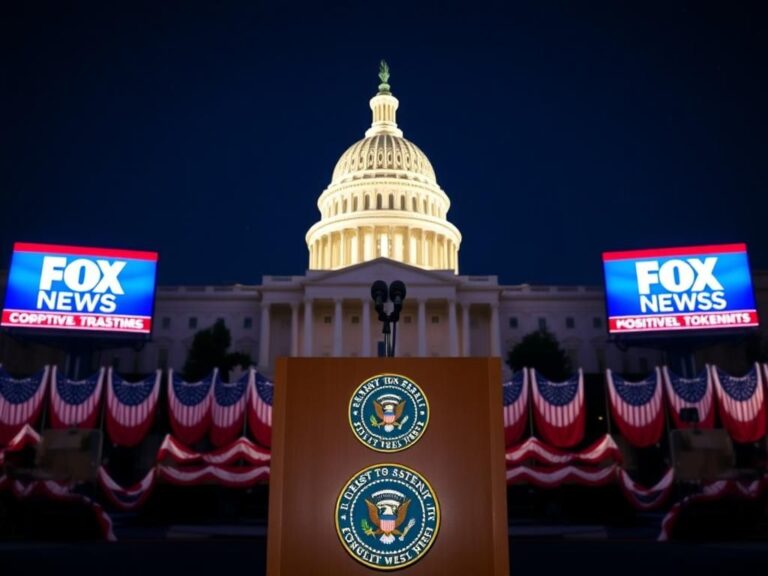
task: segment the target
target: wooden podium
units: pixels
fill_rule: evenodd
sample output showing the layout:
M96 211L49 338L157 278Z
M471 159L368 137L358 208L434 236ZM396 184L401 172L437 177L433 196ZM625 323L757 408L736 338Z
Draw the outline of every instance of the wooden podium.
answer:
M508 540L500 362L498 358L279 358L277 364L273 410L273 436L269 504L267 575L306 576L369 575L388 571L360 564L342 544L336 525L336 506L346 482L362 469L382 462L406 466L422 475L433 488L440 507L440 527L429 550L415 562L396 571L404 575L462 575L505 576L509 575ZM351 396L363 382L379 374L403 375L419 386L429 402L429 422L420 439L405 449L392 453L376 452L360 441L351 428L349 413Z

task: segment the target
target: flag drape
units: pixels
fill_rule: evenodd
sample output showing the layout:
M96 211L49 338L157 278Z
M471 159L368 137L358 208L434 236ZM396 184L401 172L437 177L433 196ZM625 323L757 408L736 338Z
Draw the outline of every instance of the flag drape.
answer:
M162 372L158 370L143 380L135 382L127 382L114 372L110 366L107 373L107 431L113 443L117 445L130 447L135 446L143 440L153 423L159 394Z
M57 367L53 366L50 390L50 415L51 427L55 429L68 428L96 428L101 402L102 390L106 371L103 367L95 374L86 379L77 381L64 378L59 376Z
M657 367L652 374L640 381L629 381L616 374L610 369L606 369L606 378L609 394L611 411L614 421L622 434L631 445L638 447L647 447L659 442L664 428L663 397L663 386L660 368Z
M713 429L715 419L714 402L714 393L711 370L708 365L698 376L691 378L684 378L674 373L665 365L662 369L664 378L669 410L676 428L687 428L696 427L702 429ZM681 421L680 413L683 408L694 408L698 411L699 424Z
M505 445L510 446L519 440L523 434L528 421L528 396L529 392L528 371L526 368L514 373L510 381L503 383L503 405L504 417Z
M553 382L548 380L535 370L531 368L530 373L532 393L534 404L534 413L537 432L547 443L560 448L569 448L583 441L585 424L584 387L583 370L579 369L577 374L562 382Z

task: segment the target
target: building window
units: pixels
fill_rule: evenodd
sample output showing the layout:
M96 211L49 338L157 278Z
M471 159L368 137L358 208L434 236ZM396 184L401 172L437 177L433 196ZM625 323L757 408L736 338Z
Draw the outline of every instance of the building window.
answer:
M355 213L358 209L358 201L357 197L353 197L353 211L355 211Z
M359 324L359 316L352 316L351 319L351 324Z
M380 210L381 208L382 210L382 198L381 194L377 194L376 201L376 208Z
M566 317L566 328L570 329L574 329L575 327L575 319L572 317Z
M539 318L538 319L538 329L541 331L546 331L547 329L547 323L546 318L542 317L541 317Z
M332 320L332 317L330 316L324 316L323 319L324 324L331 324Z
M253 325L253 321L252 317L245 317L243 320L243 328L246 329L251 329Z
M395 195L391 194L389 196L388 208L390 209L394 209L394 196Z
M417 200L414 196L412 199L412 210L413 212L417 212L418 211L417 206Z
M508 327L514 329L518 328L518 318L516 317L509 317L508 322Z
M364 208L365 210L369 210L370 208L370 200L369 196L365 196L364 203Z
M431 319L431 323L436 324L437 324L441 321L440 320L439 316L432 316Z
M601 317L594 317L593 320L593 327L598 329L603 327L603 322Z
M170 329L171 325L171 318L169 317L163 317L161 323L162 329L166 330Z
M405 196L401 196L400 199L400 208L401 210L405 210L406 208L406 201Z
M188 325L189 329L197 329L198 325L198 321L197 317L190 317L188 321Z

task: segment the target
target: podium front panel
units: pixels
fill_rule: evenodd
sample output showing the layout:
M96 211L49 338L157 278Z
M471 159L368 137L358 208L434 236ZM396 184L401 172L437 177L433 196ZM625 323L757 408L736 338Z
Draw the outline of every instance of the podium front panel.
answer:
M411 565L399 567L398 574L432 574L446 576L462 574L507 575L509 570L500 360L491 358L280 358L277 365L273 411L273 432L268 535L268 575L368 575L389 571L370 567L352 557L340 541L335 521L336 503L346 482L358 472L370 466L387 463L408 467L423 477L432 487L440 506L440 526L431 548ZM376 452L359 440L350 426L349 405L353 393L363 381L380 374L397 374L407 377L422 389L429 402L429 422L420 439L401 451L390 453Z

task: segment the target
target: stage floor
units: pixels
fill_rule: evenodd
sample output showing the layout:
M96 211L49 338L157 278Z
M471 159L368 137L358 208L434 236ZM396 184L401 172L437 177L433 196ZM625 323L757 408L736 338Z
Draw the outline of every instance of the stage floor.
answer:
M261 576L265 574L266 540L264 536L234 538L220 536L167 540L126 541L115 543L30 544L24 543L0 544L0 572L3 576L21 574L139 576L178 574L193 574ZM733 574L763 573L768 562L768 542L702 543L658 542L586 538L583 534L554 537L510 537L510 553L511 575L559 575L576 572L596 576L641 576Z

